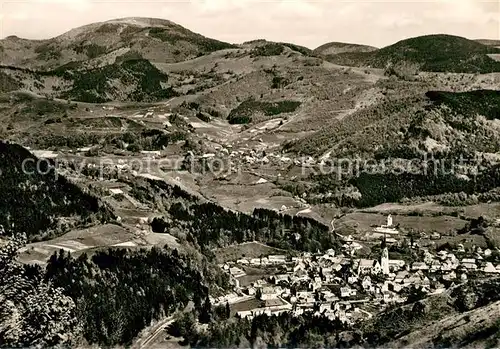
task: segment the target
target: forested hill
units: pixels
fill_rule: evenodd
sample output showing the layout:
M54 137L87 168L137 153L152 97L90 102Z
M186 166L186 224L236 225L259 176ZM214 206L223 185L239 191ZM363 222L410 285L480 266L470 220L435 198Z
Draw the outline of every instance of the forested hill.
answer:
M169 233L198 247L204 254L211 255L214 248L224 247L232 244L253 241L260 241L276 248L315 252L319 250L340 249L340 244L335 235L331 233L329 227L309 217L292 216L261 208L256 208L251 215L244 213L228 210L216 203L206 202L178 187L162 181L149 179L130 183L133 187L131 194L139 201L155 208L164 213L164 217L154 219L151 224L153 231L160 233Z
M383 67L389 62L394 62L407 61L418 64L423 71L447 72L487 73L499 71L500 67L500 63L496 62L486 55L493 53L499 53L500 50L493 47L489 47L477 42L461 37L441 34L439 35L429 35L406 39L384 48L377 51L369 61L373 66Z
M50 347L69 348L86 348L92 345L124 347L131 344L134 338L153 320L159 320L193 303L190 314L199 314L200 318L206 318L211 308L208 293L213 288L225 291L228 287L228 276L208 260L166 248L139 249L132 251L124 249L110 249L106 251L97 251L90 256L85 253L76 258L61 250L50 257L45 271L39 266L21 264L16 261L16 256L26 243L23 235L5 239L5 233L0 226L0 291L0 348L46 348Z
M420 71L467 73L488 73L500 71L500 64L487 55L500 53L500 49L461 37L450 35L437 34L435 35L428 35L405 39L386 47L368 52L342 52L335 54L327 54L326 59L337 64L359 66L368 66L380 68L384 68L391 64L412 64L417 66Z
M26 233L30 240L52 237L60 235L73 227L98 221L105 221L115 218L110 209L103 205L97 197L85 192L79 187L57 173L48 161L38 159L27 150L19 145L0 142L0 172L1 176L0 185L0 224L12 233Z
M209 310L208 292L211 287L228 288L228 276L204 258L200 260L191 256L181 254L176 250L156 247L148 250L144 249L133 251L122 249L103 251L90 256L84 254L76 259L62 251L51 256L47 266L45 277L48 281L64 290L64 294L72 298L79 308L78 319L82 329L82 335L88 343L109 346L130 344L139 333L154 320L158 320L184 309L190 301L194 303L193 313L199 313L202 317L207 307Z

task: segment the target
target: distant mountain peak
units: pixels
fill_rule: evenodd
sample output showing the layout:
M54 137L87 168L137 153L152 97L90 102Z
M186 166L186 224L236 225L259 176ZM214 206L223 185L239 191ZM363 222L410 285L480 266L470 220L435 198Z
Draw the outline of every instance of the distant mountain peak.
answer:
M177 25L177 24L169 20L157 18L141 17L125 17L123 18L118 18L109 20L101 23L101 24L108 23L128 24L131 25L146 27L168 26Z
M122 56L129 51L136 55L153 62L168 63L178 62L216 51L221 49L234 48L231 44L212 39L191 31L169 20L156 18L136 17L125 17L101 22L93 23L72 29L56 37L45 40L32 40L13 38L3 41L0 61L2 65L42 70L49 70L72 64L72 66L91 67L102 66L112 64L118 56Z
M330 42L320 46L313 50L315 54L325 55L338 54L342 53L359 52L371 52L377 50L377 48L372 46L351 43L339 42Z

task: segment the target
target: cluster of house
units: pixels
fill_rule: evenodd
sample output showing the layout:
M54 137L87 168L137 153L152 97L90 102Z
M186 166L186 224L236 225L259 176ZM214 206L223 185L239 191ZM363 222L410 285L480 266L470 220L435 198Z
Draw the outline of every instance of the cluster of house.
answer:
M362 292L358 293L353 277L342 279L342 272L347 271L346 267L351 261L345 256L335 256L334 250L328 250L324 255L315 255L305 252L302 256L288 258L283 255L270 256L262 258L242 259L222 265L223 270L229 273L234 281L235 286L233 294L213 300L217 303L228 302L232 304L242 302L252 298L256 298L262 301L257 308L239 311L238 316L251 318L260 314L266 314L271 315L283 312L291 312L296 315L311 311L318 315L322 314L333 320L337 318L345 322L351 323L371 317L370 313L363 309L363 305L371 300ZM263 278L244 286L240 285L239 280L246 275L244 270L245 266L272 266L276 267L283 272ZM362 280L366 287L370 277L368 276Z
M145 113L137 113L131 116L131 117L136 118L151 118L166 119L172 115L171 113L154 113L156 112L152 109L148 109ZM171 126L170 122L167 123Z
M205 159L210 158L227 159L231 161L232 167L236 169L239 165L244 164L250 166L270 165L271 166L285 166L294 163L299 166L311 162L303 159L293 159L280 153L276 153L266 152L264 146L260 147L258 146L254 149L242 147L237 150L233 149L231 145L226 145L222 146L217 144L212 145L214 151L205 153L199 156L195 156L195 158L200 158ZM211 142L212 138L206 138Z
M287 261L287 257L284 255L270 255L266 257L257 258L245 259L245 258L237 260L235 264L244 265L259 266L276 265L285 264Z
M285 311L298 315L308 311L350 324L370 318L373 314L391 303L405 303L412 292L417 291L429 294L439 294L456 284L462 283L472 276L500 274L500 264L496 265L485 260L493 253L488 249L475 248L474 253L465 255L465 250L459 248L456 252L442 251L434 253L424 249L420 251L423 256L419 261L389 259L388 247L384 245L379 259L360 259L348 254L337 255L333 249L321 254L304 253L298 257L288 257L281 255L261 258L241 259L220 266L230 274L235 286L230 303L236 303L256 297L262 301L257 308L240 311L238 315L242 317L252 317L262 313L275 314ZM246 274L244 270L246 266L263 267L273 266L278 273L247 284L240 283ZM345 245L351 244L346 240ZM224 300L218 299L216 303Z

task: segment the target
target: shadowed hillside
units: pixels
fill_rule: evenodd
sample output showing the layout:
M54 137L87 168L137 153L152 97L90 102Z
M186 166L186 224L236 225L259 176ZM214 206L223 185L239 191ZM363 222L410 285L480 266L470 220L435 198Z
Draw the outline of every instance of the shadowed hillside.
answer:
M0 71L0 93L13 91L18 89L22 86L21 85L20 83L10 76Z
M477 118L480 114L489 120L497 119L499 114L498 105L500 101L500 92L492 90L477 90L459 93L440 91L429 91L424 94L419 93L405 98L391 98L370 107L361 109L340 122L333 120L330 126L295 142L288 144L286 148L299 153L315 155L321 155L329 150L332 157L368 154L372 156L397 155L401 156L403 152L388 154L387 149L414 149L406 153L410 156L417 156L420 150L427 151L439 149L460 150L465 143L470 151L494 152L495 146L500 140L500 136L492 123L484 122ZM442 132L443 122L454 131L446 134ZM437 143L424 145L427 138L433 138Z
M63 177L57 174L47 161L40 161L25 149L17 145L0 142L0 193L0 225L8 228L13 233L20 233L25 232L31 240L46 237L52 237L60 235L72 227L97 221L105 221L113 218L113 214L107 207L103 206L99 199L86 192Z

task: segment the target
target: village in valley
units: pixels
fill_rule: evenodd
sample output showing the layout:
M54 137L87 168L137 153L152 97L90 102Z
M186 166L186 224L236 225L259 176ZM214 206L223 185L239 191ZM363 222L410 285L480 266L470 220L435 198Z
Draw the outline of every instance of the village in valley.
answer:
M309 312L319 316L325 316L332 320L336 319L350 325L369 319L392 304L402 304L416 301L432 294L438 294L473 279L493 277L500 274L500 264L495 264L495 259L491 258L494 251L476 246L465 249L461 243L455 249L436 249L420 246L413 237L401 234L394 223L392 216L388 214L386 224L374 228L370 236L375 245L379 244L380 252L378 257L361 258L360 253L366 241L356 241L350 236L343 236L337 233L343 243L341 252L330 249L323 253L303 253L299 255L281 254L262 256L258 258L242 258L220 264L221 268L230 275L234 287L232 293L211 300L214 305L228 305L234 315L250 319L261 314L276 315L287 311L297 316ZM391 246L405 246L414 258L396 259L391 257ZM262 275L252 275L256 269L266 270ZM332 224L332 233L336 233Z

